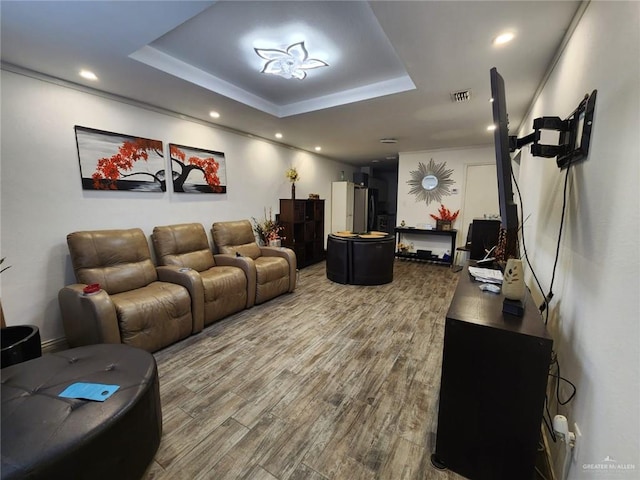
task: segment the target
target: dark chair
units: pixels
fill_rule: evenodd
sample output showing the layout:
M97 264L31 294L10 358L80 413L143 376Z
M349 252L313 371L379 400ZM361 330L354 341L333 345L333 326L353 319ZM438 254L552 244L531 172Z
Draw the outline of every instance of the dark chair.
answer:
M461 265L465 263L469 258L469 252L471 252L471 243L472 237L473 223L470 223L468 229L465 246L456 247L456 255L454 259L454 265ZM461 261L459 257L464 256L464 260Z
M488 219L475 219L472 224L471 245L470 258L474 260L479 260L485 258L489 251L497 245L501 224L500 220Z

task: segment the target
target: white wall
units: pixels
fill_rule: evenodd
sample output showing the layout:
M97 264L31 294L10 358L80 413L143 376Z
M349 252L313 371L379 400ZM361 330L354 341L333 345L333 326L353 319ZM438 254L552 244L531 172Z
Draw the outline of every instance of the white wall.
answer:
M339 179L341 170L351 178L354 168L316 155L279 146L263 140L249 138L206 125L121 102L117 100L3 70L1 80L2 161L1 194L1 255L12 268L1 274L1 296L7 324L34 324L39 326L43 341L58 339L64 336L57 299L58 290L66 284L75 282L66 244L66 235L72 231L83 230L140 227L149 236L154 226L190 222L201 222L208 233L213 221L260 218L265 207L272 207L275 215L279 208L279 198L290 198L290 185L284 174L289 165L297 167L301 179L296 185L296 198L305 198L311 193L317 193L326 200L326 229L329 224L331 182ZM166 149L169 142L225 152L227 172L227 193L223 195L205 194L147 193L82 191L74 130L74 125L162 140Z
M524 125L532 126L532 119L543 115L566 117L573 111L585 93L598 89L590 155L587 160L570 168L570 192L551 309L550 329L561 366L561 374L577 385L577 397L567 406L558 410L568 417L571 428L576 421L582 433L577 458L572 462L569 477L573 479L614 478L605 472L590 470L591 465L633 465L635 470L616 472L615 478L635 479L640 477L640 373L639 242L640 78L640 2L594 2L592 0ZM532 214L524 229L529 256L545 290L549 288L558 234L565 172L556 168L554 159L533 158L524 149L519 176L524 202L524 216ZM518 136L530 133L530 129L523 129ZM614 462L603 462L609 456ZM510 79L505 78L507 91Z
M435 226L435 221L429 215L437 213L441 203L451 211L461 210L459 215L453 226L459 232L456 243L459 247L465 243L466 238L463 234L466 230L464 226L472 221L472 218L465 218L462 208L464 200L466 166L476 164L495 164L495 151L493 145L462 149L445 149L430 151L408 152L400 153L399 158L397 200L397 213L396 222L398 226L403 219L407 226L418 226L422 224L429 224ZM432 157L435 163L446 162L446 168L454 170L450 178L455 182L449 189L457 189L458 193L443 197L441 202L433 202L427 205L425 201L416 201L416 196L409 194L411 188L407 183L411 178L410 172L417 170L420 162L426 165ZM498 194L496 184L487 187L487 195L495 196L497 205ZM492 134L488 134L488 142L493 140Z

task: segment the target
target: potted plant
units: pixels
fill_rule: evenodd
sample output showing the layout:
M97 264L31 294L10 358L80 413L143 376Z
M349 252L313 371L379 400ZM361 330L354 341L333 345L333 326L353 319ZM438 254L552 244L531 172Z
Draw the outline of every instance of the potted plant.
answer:
M291 167L286 171L285 175L287 179L291 182L291 198L295 200L295 182L299 180L299 175L295 167Z
M254 226L254 230L263 245L270 246L281 246L281 241L285 237L280 236L280 232L285 228L280 226L277 221L273 219L271 207L267 215L266 207L264 210L264 219L260 221L253 217Z
M439 230L448 231L452 230L452 224L457 218L459 214L459 210L453 213L447 208L442 204L441 204L438 211L438 215L430 214L430 215L436 222L436 229Z

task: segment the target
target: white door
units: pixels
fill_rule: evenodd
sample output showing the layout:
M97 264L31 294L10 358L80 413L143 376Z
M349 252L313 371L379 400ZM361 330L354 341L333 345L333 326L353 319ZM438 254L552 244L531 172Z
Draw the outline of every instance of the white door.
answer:
M484 218L485 215L499 215L499 208L496 164L492 163L490 164L471 164L466 166L464 200L461 212L462 216L461 221L458 225L460 231L457 238L457 242L458 246L465 245L469 226L475 218Z

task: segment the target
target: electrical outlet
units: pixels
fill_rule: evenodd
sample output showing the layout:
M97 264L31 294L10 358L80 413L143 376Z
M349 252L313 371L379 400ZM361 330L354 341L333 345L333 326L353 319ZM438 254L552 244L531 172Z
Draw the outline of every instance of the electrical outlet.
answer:
M574 427L575 441L572 453L572 461L577 464L579 460L579 451L582 441L582 435L579 427L577 423L574 423Z

